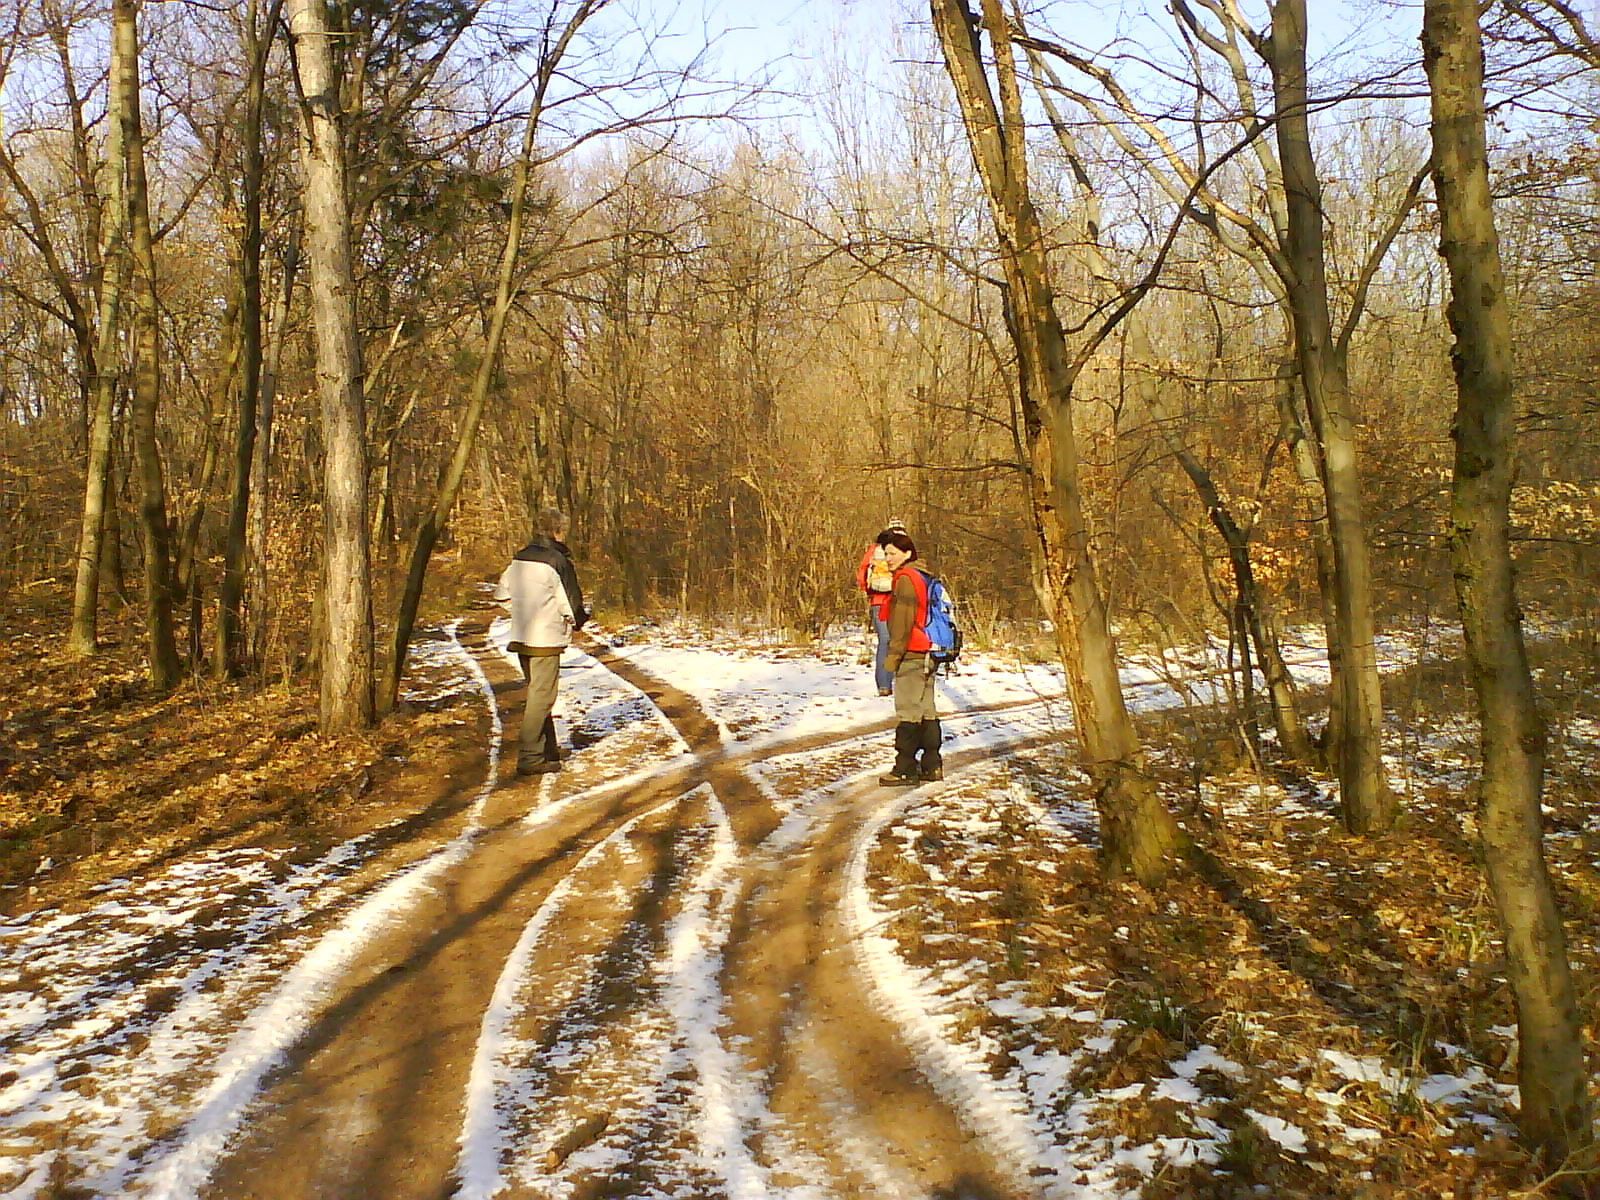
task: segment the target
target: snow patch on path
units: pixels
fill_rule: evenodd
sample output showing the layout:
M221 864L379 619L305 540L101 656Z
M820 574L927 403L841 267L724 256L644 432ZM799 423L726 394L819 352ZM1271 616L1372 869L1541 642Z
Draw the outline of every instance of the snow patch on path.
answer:
M215 1072L174 1145L123 1187L120 1179L103 1177L94 1184L101 1190L180 1200L196 1195L210 1175L229 1138L238 1129L267 1072L279 1063L329 1001L340 976L375 937L405 914L420 899L426 886L443 871L461 861L480 831L483 808L497 781L502 728L492 686L478 663L458 642L456 621L446 628L452 647L478 683L487 703L491 721L486 779L470 807L466 826L451 842L405 870L361 904L299 962L268 1001L247 1019L244 1027L222 1053Z
M639 812L585 852L562 880L553 887L521 933L498 978L490 1004L483 1017L468 1081L462 1129L459 1138L460 1200L487 1200L505 1187L500 1165L508 1139L507 1123L500 1118L505 1098L520 1077L510 1061L515 1053L527 1049L510 1031L523 1007L523 995L536 948L546 930L593 867L625 845L634 828L663 810L683 803L687 796L678 796Z
M843 918L863 974L882 1008L898 1023L926 1077L974 1133L983 1138L997 1167L1010 1173L1014 1184L1024 1194L1036 1189L1051 1200L1083 1200L1123 1196L1127 1193L1097 1188L1086 1190L1067 1183L1065 1178L1087 1172L1097 1164L1071 1162L1035 1117L1026 1098L1018 1089L994 1077L982 1054L948 1036L953 1019L946 1002L926 976L901 960L894 940L879 930L896 915L876 907L867 885L867 861L872 847L889 823L897 818L915 797L915 790L882 802L855 838L848 861Z

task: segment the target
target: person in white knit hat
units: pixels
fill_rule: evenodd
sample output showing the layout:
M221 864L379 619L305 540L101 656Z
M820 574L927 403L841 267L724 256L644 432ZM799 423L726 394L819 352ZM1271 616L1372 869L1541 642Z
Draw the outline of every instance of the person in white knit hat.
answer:
M894 674L885 666L889 640L888 617L892 574L885 559L885 546L892 535L907 536L907 528L898 518L891 518L888 524L866 548L856 575L857 586L865 594L869 608L869 617L876 634L876 649L874 669L875 681L879 696L892 695Z

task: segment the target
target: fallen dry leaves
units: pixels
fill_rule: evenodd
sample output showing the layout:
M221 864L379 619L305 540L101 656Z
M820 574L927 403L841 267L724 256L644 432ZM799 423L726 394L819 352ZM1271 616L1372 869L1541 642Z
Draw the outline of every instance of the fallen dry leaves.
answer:
M322 736L317 731L315 686L303 679L290 686L191 678L166 695L153 692L145 681L138 629L105 618L108 636L99 655L76 661L65 652L66 597L36 593L10 605L0 638L0 911L15 911L73 897L82 887L121 871L130 861L207 845L292 843L309 853L344 836L367 818L363 798L408 766L425 768L458 752L452 714L419 710L399 712L377 729Z

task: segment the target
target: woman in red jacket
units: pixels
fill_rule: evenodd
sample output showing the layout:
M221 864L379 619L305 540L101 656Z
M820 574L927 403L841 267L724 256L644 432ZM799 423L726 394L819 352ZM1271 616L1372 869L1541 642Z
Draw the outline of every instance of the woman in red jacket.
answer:
M893 573L887 619L889 642L884 664L893 674L894 707L897 719L894 768L879 780L885 786L905 786L942 779L941 730L936 709L933 664L928 655L930 643L926 633L928 594L927 580L922 571L910 565L918 558L914 542L905 533L887 533L884 543L886 558Z
M897 520L892 521L866 548L856 574L857 587L866 595L869 606L869 613L877 638L874 671L879 696L890 696L893 686L893 673L885 665L888 642L888 614L893 572L888 568L884 552L887 538L892 534L906 534L905 526Z

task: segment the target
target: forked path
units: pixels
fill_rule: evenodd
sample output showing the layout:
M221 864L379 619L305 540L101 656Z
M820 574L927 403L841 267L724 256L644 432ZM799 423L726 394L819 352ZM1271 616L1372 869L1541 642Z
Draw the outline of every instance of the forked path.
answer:
M563 774L519 780L509 768L515 754L490 754L492 774L458 826L433 831L434 848L408 850L409 871L431 871L402 918L352 949L320 985L325 990L305 1028L287 1032L271 1068L229 1092L213 1083L214 1119L173 1130L132 1176L137 1193L299 1200L317 1197L784 1197L1022 1198L1041 1194L1006 1137L954 1102L864 971L860 906L864 849L892 794L873 785L883 739L856 733L731 752L695 700L599 649L604 665L648 698L663 718L613 734L612 761L656 766L629 774L579 755ZM513 715L521 698L508 667L480 641L470 649ZM494 750L515 736L488 705L477 734ZM338 937L337 915L329 915L318 945Z

